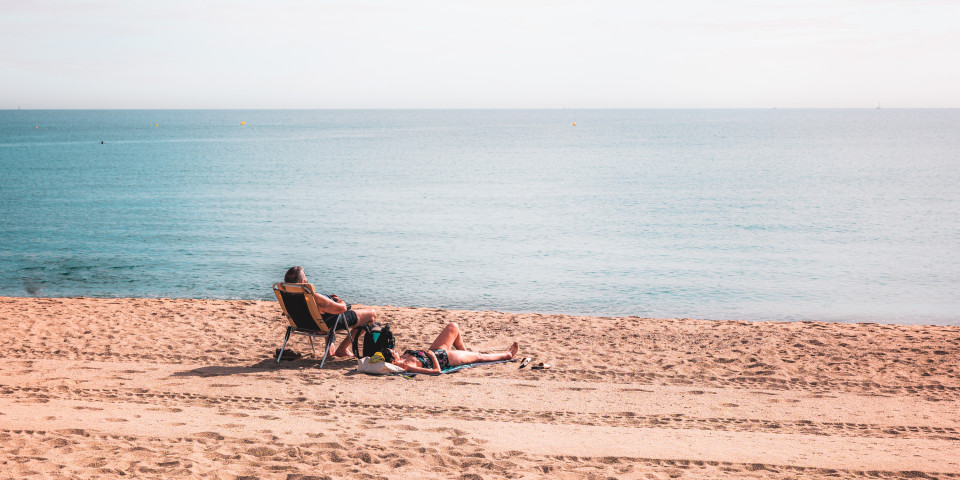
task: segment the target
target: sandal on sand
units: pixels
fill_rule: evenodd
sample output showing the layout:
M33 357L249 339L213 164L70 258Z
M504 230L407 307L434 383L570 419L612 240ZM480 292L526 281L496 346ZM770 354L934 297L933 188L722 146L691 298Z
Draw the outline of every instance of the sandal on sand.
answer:
M530 363L532 359L529 357L525 357L521 362L521 363L518 368L521 369L525 367Z
M284 350L282 356L280 350L276 348L275 357L279 356L281 360L290 361L298 359L302 357L302 354L295 352L291 350Z
M543 370L551 368L551 366L542 362L539 363L531 367L531 369Z

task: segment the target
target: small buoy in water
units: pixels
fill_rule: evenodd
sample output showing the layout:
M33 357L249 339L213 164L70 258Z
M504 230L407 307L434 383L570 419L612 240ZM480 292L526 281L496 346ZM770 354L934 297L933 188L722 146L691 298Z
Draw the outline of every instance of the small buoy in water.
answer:
M241 121L240 123L241 125L245 125L246 123L245 121Z
M155 123L155 127L159 127L159 126L158 122L156 125Z
M39 129L39 126L35 126L35 129Z
M576 126L576 122L573 122L572 126Z
M100 144L104 144L105 143L101 140Z

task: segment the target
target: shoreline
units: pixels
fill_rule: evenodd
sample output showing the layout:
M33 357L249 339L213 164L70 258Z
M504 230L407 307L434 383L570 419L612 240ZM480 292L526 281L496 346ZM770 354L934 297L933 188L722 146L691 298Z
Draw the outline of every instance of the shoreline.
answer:
M827 319L800 313L782 314L782 318L765 318L759 319L718 317L714 318L691 316L648 316L633 314L626 315L604 314L593 314L572 312L531 310L489 310L452 307L397 305L384 304L383 307L407 309L436 309L461 312L491 312L512 315L554 315L610 319L623 318L646 319L675 319L713 321L721 322L728 321L792 323L798 322L840 324L866 324L920 326L960 326L960 315L911 315L901 314L873 315L855 314L832 317ZM0 295L0 299L6 298L27 299L99 299L103 300L120 299L171 300L230 301L243 302L247 301L264 302L274 302L273 297L253 298L208 298L186 297L133 297L111 296L8 296Z
M905 478L922 474L943 479L960 477L960 326L603 317L377 306L380 323L390 323L399 348L423 348L447 322L460 323L468 348L492 352L519 340L520 356L552 364L549 370L518 369L515 363L486 366L435 377L385 378L357 374L355 360L335 358L319 369L319 360L308 357L278 364L271 358L286 326L276 301L65 297L0 297L0 372L0 440L4 477L65 478L113 475L287 478L381 476L448 478L823 478ZM295 339L289 348L307 354L310 350L306 339Z

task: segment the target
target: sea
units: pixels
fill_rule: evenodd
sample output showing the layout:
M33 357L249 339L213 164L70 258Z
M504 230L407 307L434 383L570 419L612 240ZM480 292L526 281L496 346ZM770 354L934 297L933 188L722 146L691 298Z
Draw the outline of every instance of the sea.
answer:
M0 297L123 297L273 299L272 286L290 266L301 265L318 289L361 304L604 316L960 325L960 109L536 110L0 110Z

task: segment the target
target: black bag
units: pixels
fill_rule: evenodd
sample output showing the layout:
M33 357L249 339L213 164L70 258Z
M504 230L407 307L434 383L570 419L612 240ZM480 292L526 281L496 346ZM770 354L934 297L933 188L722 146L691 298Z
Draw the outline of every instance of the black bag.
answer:
M369 357L378 352L382 352L389 348L394 348L395 342L394 336L390 329L389 324L383 325L376 323L365 325L359 327L356 335L353 339L352 347L355 358Z

